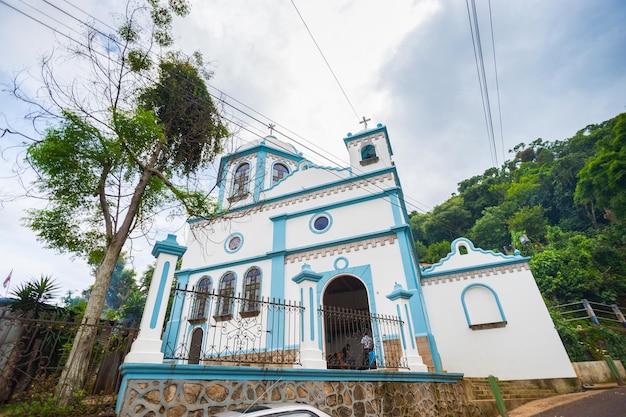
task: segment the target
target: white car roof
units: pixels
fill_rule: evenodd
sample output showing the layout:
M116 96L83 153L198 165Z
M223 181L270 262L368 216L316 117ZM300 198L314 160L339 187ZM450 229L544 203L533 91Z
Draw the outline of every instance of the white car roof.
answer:
M292 416L290 415L301 417L315 416L322 417L332 417L320 410L307 404L293 403L282 403L280 404L257 404L248 406L244 406L234 410L222 412L212 415L215 417L250 417L273 416Z

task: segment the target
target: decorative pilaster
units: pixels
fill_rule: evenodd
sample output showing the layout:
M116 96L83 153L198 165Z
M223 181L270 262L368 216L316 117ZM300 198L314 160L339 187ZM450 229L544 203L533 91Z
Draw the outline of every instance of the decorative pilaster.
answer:
M415 372L428 372L428 369L419 353L415 340L415 336L413 332L413 327L411 320L409 301L413 294L408 291L403 289L400 284L396 283L391 294L386 297L392 301L396 301L396 309L398 316L403 323L401 328L402 346L407 360L408 370Z
M125 359L125 363L162 363L164 355L161 351L162 342L161 336L167 305L170 294L175 270L178 259L184 254L187 248L178 244L175 235L169 234L165 240L156 243L151 254L157 259L140 326L138 337L133 343L131 350Z
M313 369L326 369L327 364L323 357L323 353L320 347L319 334L320 334L319 323L317 316L318 297L317 296L316 283L324 276L313 271L308 264L303 264L301 272L291 279L300 286L300 292L301 302L304 308L301 326L301 363L304 368Z

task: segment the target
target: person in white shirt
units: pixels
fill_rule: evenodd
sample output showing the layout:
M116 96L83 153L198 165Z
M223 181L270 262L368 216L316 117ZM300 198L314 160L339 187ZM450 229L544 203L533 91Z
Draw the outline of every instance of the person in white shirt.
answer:
M365 332L365 333L361 340L361 343L363 351L363 366L367 368L371 367L370 353L374 350L373 338L369 334L369 332Z

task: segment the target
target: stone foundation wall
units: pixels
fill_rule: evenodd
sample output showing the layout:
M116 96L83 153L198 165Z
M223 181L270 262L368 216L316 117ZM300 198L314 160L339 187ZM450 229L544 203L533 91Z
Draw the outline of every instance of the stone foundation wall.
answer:
M331 415L340 417L395 416L417 415L422 416L482 416L480 411L465 403L462 383L421 382L365 381L252 381L232 380L210 381L170 380L128 380L118 417L208 417L218 412L259 402L268 403L301 402L313 405Z
M462 374L342 370L241 367L164 364L131 364L122 365L121 370L123 378L117 405L118 417L208 417L218 412L249 405L264 403L300 402L312 405L335 417L411 416L430 417L494 417L500 415L487 378L463 378ZM559 378L561 379L498 381L503 400L509 411L530 401L563 393L579 391L581 386L578 378Z

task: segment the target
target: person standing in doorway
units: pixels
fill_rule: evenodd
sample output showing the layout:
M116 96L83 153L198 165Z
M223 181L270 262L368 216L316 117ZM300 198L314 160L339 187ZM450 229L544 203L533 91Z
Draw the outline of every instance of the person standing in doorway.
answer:
M373 340L368 331L367 330L362 338L361 342L363 353L362 363L364 367L369 368L371 367L371 362L370 355L372 351L373 353L374 347Z

